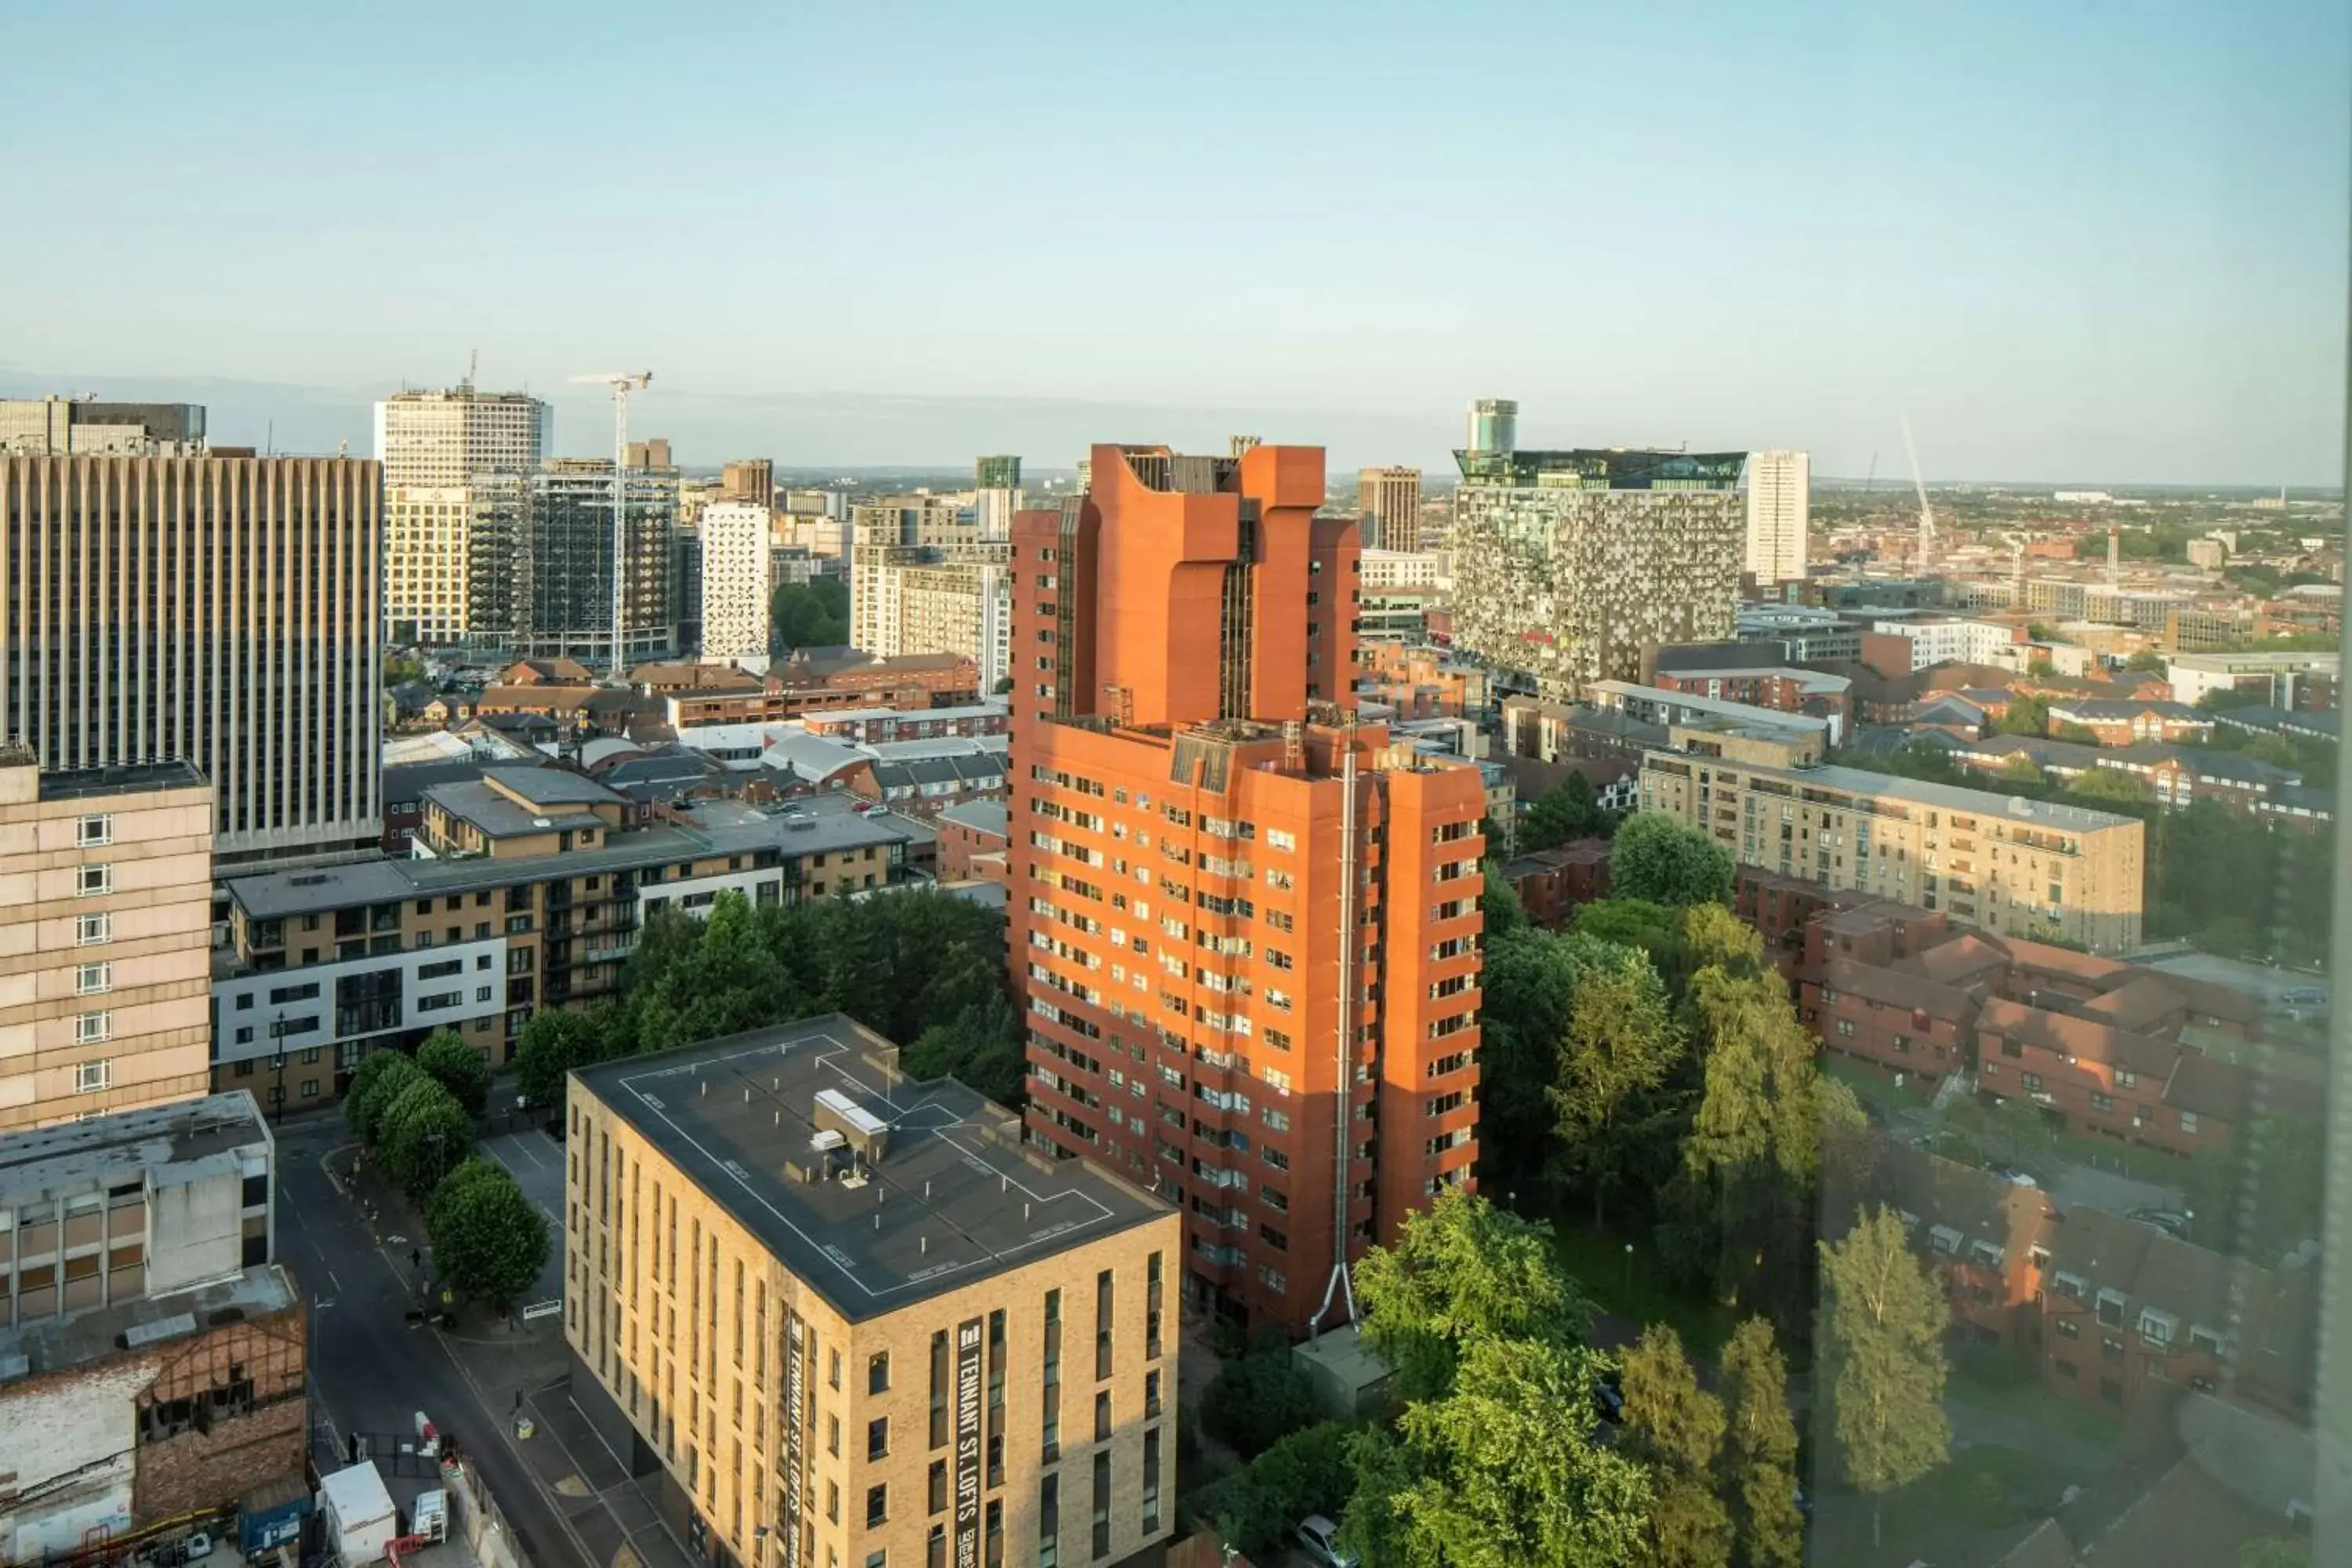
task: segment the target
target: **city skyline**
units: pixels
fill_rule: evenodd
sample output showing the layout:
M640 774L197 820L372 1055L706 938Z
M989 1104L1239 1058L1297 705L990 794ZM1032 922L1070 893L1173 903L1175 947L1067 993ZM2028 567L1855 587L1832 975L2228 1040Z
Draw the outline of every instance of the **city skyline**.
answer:
M222 432L303 427L283 401L364 404L400 384L449 384L479 348L486 385L541 389L607 364L648 363L661 377L642 413L696 464L753 451L850 465L1020 451L1066 463L1092 439L1150 433L1206 447L1234 428L1327 446L1338 466L1441 466L1467 398L1500 395L1543 410L1523 443L1809 449L1824 475L1902 472L1898 417L1910 416L1930 479L2264 484L2335 482L2342 441L2347 25L2340 11L2281 0L2227 14L2176 4L2116 21L2012 5L1944 18L1869 16L1832 6L1708 17L1517 13L1492 26L1424 25L1394 12L1343 27L1310 12L1137 32L1042 5L1015 18L939 10L886 33L854 14L734 14L729 57L772 62L757 100L732 99L689 68L650 75L623 18L467 15L463 52L427 13L389 31L331 15L230 31L162 14L115 38L113 110L94 119L69 94L86 13L35 5L11 23L32 120L82 128L20 174L25 202L64 211L132 165L150 198L0 258L0 297L41 302L8 329L8 373L47 391L205 375L313 392L223 410ZM527 58L562 89L516 100L538 179L479 155L478 107ZM638 216L585 249L566 238L580 189L628 188ZM1172 191L1219 190L1223 222L1171 231L1136 172ZM436 226L432 265L381 242L388 214L494 212ZM596 451L593 395L558 397L567 454ZM956 237L952 247L856 243L909 225ZM349 417L300 442L314 452L366 434ZM1378 211L1382 245L1352 245L1347 215ZM226 73L272 84L268 94L213 94ZM1076 219L1069 244L1032 243L1059 219ZM877 68L894 84L887 113L869 98ZM1154 331L1102 332L1144 313Z

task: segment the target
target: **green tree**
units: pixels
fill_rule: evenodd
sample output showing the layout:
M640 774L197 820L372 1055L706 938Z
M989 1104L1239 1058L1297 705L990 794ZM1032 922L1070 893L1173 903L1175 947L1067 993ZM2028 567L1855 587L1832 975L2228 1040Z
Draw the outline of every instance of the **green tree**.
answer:
M1013 690L1014 682L1013 678L1009 675L999 677L992 688L992 695L1000 696L1008 695Z
M1450 1188L1425 1210L1408 1216L1391 1247L1370 1249L1359 1264L1353 1285L1363 1314L1362 1340L1391 1369L1390 1395L1400 1402L1439 1398L1450 1388L1465 1345L1479 1338L1570 1342L1582 1335L1591 1310L1579 1286L1558 1267L1549 1226L1523 1219L1478 1196Z
M1683 1052L1683 1042L1670 1016L1663 987L1647 962L1616 969L1590 968L1577 979L1569 1029L1560 1044L1557 1077L1548 1094L1555 1115L1553 1164L1560 1178L1591 1193L1595 1227L1603 1226L1605 1196L1630 1176L1638 1146L1659 1138L1665 1116L1655 1098Z
M473 1150L475 1120L446 1089L420 1072L415 1081L408 1083L383 1111L379 1131L380 1159L386 1173L413 1201L422 1202L444 1175L464 1162Z
M396 1049L380 1048L364 1055L355 1069L343 1103L348 1123L362 1146L373 1148L378 1140L383 1114L404 1087L425 1076L412 1057Z
M1712 966L1735 978L1747 978L1760 971L1764 963L1763 940L1759 931L1723 904L1709 902L1692 906L1685 911L1681 936L1685 960L1693 973Z
M2252 760L2292 772L2300 770L2303 763L2302 754L2294 743L2281 734L2263 733L2250 740L2243 748L2243 754Z
M1647 1562L1660 1568L1726 1568L1732 1546L1732 1521L1717 1491L1717 1471L1726 1432L1726 1413L1719 1400L1701 1388L1678 1336L1669 1325L1653 1324L1622 1357L1622 1389L1626 1431L1635 1452L1649 1463L1654 1497L1650 1510Z
M1999 1139L2008 1149L2012 1159L2021 1159L2048 1152L2053 1143L2048 1118L2039 1104L2029 1097L2021 1094L2003 1098L1994 1106L1986 1120L1984 1132Z
M1576 909L1572 928L1577 935L1644 952L1662 972L1678 965L1681 952L1682 910L1643 899L1620 896L1588 902Z
M2132 654L2123 666L2127 671L2162 674L2168 668L2166 656L2155 648L2143 648Z
M1615 836L1611 863L1612 893L1621 898L1646 899L1657 903L1679 906L1729 901L1734 879L1734 861L1729 850L1707 834L1663 813L1639 812L1625 821Z
M746 897L739 890L719 891L698 938L647 987L638 1015L639 1049L656 1050L725 1036L805 1015L790 990L788 974L763 941Z
M1498 868L1490 862L1485 868L1483 891L1480 901L1484 936L1489 947L1500 938L1528 928L1529 923L1524 906L1513 886L1503 877Z
M2200 695L2193 706L2209 712L2232 710L2243 707L2261 705L2264 700L2261 693L2239 688L2232 687L2210 689Z
M2000 770L2000 775L2004 780L2031 784L2038 784L2045 782L2042 771L2030 753L2021 751L2009 756L2004 762Z
M1247 1459L1260 1456L1282 1438L1313 1425L1322 1416L1312 1381L1292 1356L1286 1338L1277 1331L1254 1341L1244 1353L1225 1363L1204 1393L1200 1414L1204 1429Z
M2154 801L2153 792L2144 781L2120 769L2093 766L2067 784L2067 794L2080 798L2105 803L2147 804Z
M1951 1431L1941 1405L1948 1372L1943 1337L1950 1317L1943 1289L1911 1253L1901 1220L1883 1205L1865 1216L1841 1243L1820 1243L1826 1296L1822 1336L1838 1451L1846 1478L1872 1499L1873 1545L1880 1544L1881 1509L1885 1493L1921 1479L1947 1460Z
M960 1010L952 1019L924 1030L904 1051L900 1064L909 1075L921 1079L952 1077L1003 1105L1016 1106L1021 1100L1024 1072L1022 1032L1017 1016L1000 993L986 1002Z
M2068 721L2053 721L2050 729L2050 739L2081 745L2096 745L2100 743L2097 732L2088 726Z
M1452 1393L1408 1405L1391 1431L1375 1427L1356 1439L1357 1490L1343 1521L1343 1539L1360 1554L1365 1568L1617 1568L1642 1560L1653 1489L1644 1467L1593 1436L1593 1390L1607 1363L1597 1352L1554 1340L1479 1337L1468 1344Z
M849 642L848 595L846 586L837 578L818 578L805 584L780 584L772 595L772 648L780 653L804 647L839 646Z
M486 1106L494 1074L485 1053L467 1044L460 1034L446 1028L431 1033L419 1047L415 1059L420 1068L452 1095L471 1115L479 1116Z
M1864 1120L1850 1090L1819 1072L1816 1042L1797 1018L1781 976L1770 969L1743 980L1711 968L1695 975L1688 997L1697 1047L1706 1056L1702 1096L1667 1202L1668 1216L1661 1230L1662 1253L1674 1269L1769 1316L1789 1333L1803 1332L1813 1292L1808 1261L1824 1137L1861 1132Z
M550 1006L535 1011L522 1026L516 1051L517 1089L531 1107L563 1108L568 1072L597 1060L601 1045L595 1022L583 1014Z
M426 1206L426 1226L436 1269L448 1284L467 1298L505 1308L531 1288L551 1252L551 1239L546 1218L521 1192L510 1174L492 1162L475 1156L457 1167L435 1189Z
M1788 1370L1767 1320L1752 1316L1743 1321L1724 1348L1717 1386L1727 1422L1722 1470L1722 1492L1728 1503L1736 1539L1745 1561L1755 1568L1802 1568L1804 1520L1797 1506L1799 1436L1787 1399Z
M1522 852L1548 849L1576 839L1608 837L1609 816L1601 806L1590 780L1580 773L1572 772L1536 801L1519 823L1517 844Z
M1535 1178L1540 1170L1555 1118L1547 1093L1557 1079L1559 1043L1567 1034L1577 982L1589 968L1622 968L1643 961L1639 951L1577 935L1523 928L1487 942L1482 977L1481 1102L1482 1173L1490 1183Z
M1202 1490L1193 1512L1213 1523L1222 1542L1260 1561L1272 1561L1285 1545L1296 1522L1313 1514L1340 1519L1355 1489L1355 1470L1351 1457L1352 1428L1339 1422L1324 1421L1282 1436L1240 1469Z
M2012 692L1996 726L2000 733L2032 737L2047 735L2049 724L2047 699L2035 694Z

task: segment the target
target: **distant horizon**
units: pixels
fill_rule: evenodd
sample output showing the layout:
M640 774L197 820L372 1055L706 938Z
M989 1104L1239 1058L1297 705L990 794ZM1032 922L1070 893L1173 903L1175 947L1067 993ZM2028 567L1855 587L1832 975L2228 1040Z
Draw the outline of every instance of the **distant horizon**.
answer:
M632 404L631 438L667 438L680 468L716 470L726 461L766 458L782 472L817 474L898 471L941 475L969 469L979 456L1008 452L1023 457L1025 472L1074 474L1076 458L1045 461L1043 451L1083 453L1095 441L1161 441L1185 452L1223 451L1233 434L1326 448L1329 479L1351 479L1360 468L1395 464L1456 479L1449 445L1433 458L1398 448L1409 441L1426 453L1430 421L1355 410L1233 410L1043 397L960 398L843 392L755 397L671 390L657 377ZM216 445L271 449L287 456L329 456L343 441L354 456L372 455L373 403L405 390L441 390L463 379L340 387L245 381L232 377L43 374L0 362L0 397L94 396L106 401L194 402L206 406L208 438ZM941 437L924 429L941 410L979 418L1006 438L950 458L860 455L835 460L779 456L790 428L831 429L846 447L880 439L875 426L902 429L911 440L935 442ZM2280 479L2262 477L2133 479L2055 471L2042 474L1939 472L1923 462L1928 486L2278 493ZM485 375L478 384L484 392L528 392L555 408L556 457L609 456L610 402L592 386L509 384ZM1519 447L1686 446L1694 449L1760 451L1762 445L1580 437L1531 415L1522 404ZM1816 486L1907 488L1911 477L1881 453L1876 475L1814 472ZM2288 493L2325 500L2344 496L2343 481L2285 480ZM1444 435L1458 441L1463 413L1456 409ZM1338 427L1332 439L1314 435L1318 424ZM1901 463L1899 431L1892 456Z

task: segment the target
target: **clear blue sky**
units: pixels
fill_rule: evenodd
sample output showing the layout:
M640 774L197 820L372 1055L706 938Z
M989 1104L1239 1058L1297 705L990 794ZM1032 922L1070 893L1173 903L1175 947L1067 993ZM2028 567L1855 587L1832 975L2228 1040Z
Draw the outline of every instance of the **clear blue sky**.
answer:
M2330 483L2342 477L2352 23L2339 0L1955 0L1908 5L305 5L18 0L8 6L8 236L0 245L0 388L173 389L210 377L217 437L365 444L365 402L392 385L454 381L478 347L485 384L546 389L570 373L652 366L658 379L636 419L694 463L761 451L786 464L959 461L989 448L1066 466L1090 438L1217 443L1232 429L1330 446L1334 464L1443 461L1472 395L1517 395L1525 442L1811 447L1822 473L1903 472L1898 412L1908 411L1929 477ZM584 453L608 443L602 407L567 390L559 444Z

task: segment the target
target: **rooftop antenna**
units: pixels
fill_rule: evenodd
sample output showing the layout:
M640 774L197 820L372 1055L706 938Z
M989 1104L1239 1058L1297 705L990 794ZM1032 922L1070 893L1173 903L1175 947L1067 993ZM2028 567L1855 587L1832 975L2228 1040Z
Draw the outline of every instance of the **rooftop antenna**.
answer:
M1916 569L1924 574L1934 542L1935 527L1933 514L1927 495L1907 414L1899 416L1919 508Z
M612 678L618 682L625 674L624 642L624 599L625 538L625 497L627 405L631 395L650 385L651 371L633 373L607 373L575 375L568 379L575 384L605 385L610 389L614 406L614 509L612 565Z
M467 391L472 391L476 384L478 358L478 349L469 350L468 368L464 384Z

